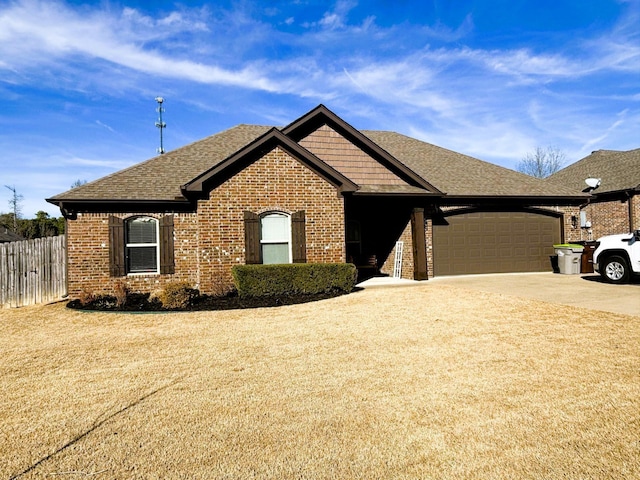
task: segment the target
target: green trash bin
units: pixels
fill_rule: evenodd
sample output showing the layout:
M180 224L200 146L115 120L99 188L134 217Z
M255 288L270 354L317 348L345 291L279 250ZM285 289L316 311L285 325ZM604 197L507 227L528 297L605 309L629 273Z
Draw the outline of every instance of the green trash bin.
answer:
M584 248L582 245L574 244L558 244L553 246L558 257L558 266L560 274L581 274L581 259Z

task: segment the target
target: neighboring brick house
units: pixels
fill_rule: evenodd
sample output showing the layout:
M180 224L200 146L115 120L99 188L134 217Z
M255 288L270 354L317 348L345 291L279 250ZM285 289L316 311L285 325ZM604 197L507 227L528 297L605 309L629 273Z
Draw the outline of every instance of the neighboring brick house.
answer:
M394 266L396 241L403 241L402 277L423 280L435 275L471 273L550 270L549 255L554 254L552 244L576 237L570 222L588 196L489 163L392 132L359 131L321 105L283 129L243 124L48 199L59 207L67 219L68 291L74 297L84 290L96 292L113 290L117 282L125 281L133 290L150 291L170 281L188 281L205 293L217 293L229 287L231 266L244 263L353 262L363 271L377 269L390 274Z
M579 216L574 219L580 228L582 240L594 240L605 235L625 233L640 229L640 149L626 151L598 150L549 177L548 181L570 188L575 192L590 193L589 197L581 207ZM584 181L594 179L591 187Z

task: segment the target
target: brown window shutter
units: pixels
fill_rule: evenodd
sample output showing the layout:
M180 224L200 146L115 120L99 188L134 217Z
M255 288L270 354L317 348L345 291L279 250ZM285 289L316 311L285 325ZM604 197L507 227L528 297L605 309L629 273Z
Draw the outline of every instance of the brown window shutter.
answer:
M245 211L244 214L245 242L245 260L246 264L257 264L261 263L260 254L260 223L258 214L249 211Z
M174 219L173 215L166 215L160 219L159 225L160 229L160 274L175 274L174 249Z
M293 263L306 263L306 241L305 218L305 211L301 210L293 213L291 217L292 231L292 259Z
M125 263L125 237L124 220L115 216L109 216L109 248L110 270L110 276L114 277L123 276L126 274Z

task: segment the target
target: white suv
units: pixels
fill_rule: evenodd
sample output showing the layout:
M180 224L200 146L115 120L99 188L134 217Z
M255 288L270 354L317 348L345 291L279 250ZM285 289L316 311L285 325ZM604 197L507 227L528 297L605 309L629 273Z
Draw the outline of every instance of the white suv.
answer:
M633 233L605 236L598 239L598 245L593 255L593 263L595 271L599 273L605 281L612 283L624 283L628 282L633 274L640 274L640 230L637 230Z

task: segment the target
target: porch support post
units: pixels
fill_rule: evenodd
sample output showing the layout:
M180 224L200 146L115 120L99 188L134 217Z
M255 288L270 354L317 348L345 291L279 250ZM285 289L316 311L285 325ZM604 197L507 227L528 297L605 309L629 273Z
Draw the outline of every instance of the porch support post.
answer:
M412 242L414 266L414 280L428 280L426 246L425 225L424 208L414 208L411 215Z

